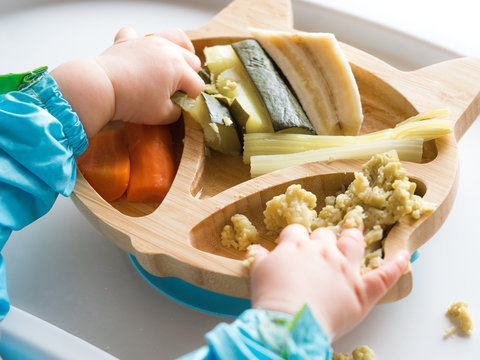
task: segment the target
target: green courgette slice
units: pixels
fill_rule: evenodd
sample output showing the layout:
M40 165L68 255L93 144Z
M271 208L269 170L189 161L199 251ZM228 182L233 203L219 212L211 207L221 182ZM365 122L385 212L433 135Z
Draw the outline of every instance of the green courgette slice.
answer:
M209 87L208 92L212 95L214 90L231 104L236 100L248 115L248 120L238 124L243 133L266 132L274 132L269 114L260 96L237 55L231 45L218 45L204 48L205 64L209 71L215 88ZM234 121L238 120L234 116Z
M242 150L241 138L243 140L241 133L232 118L228 107L213 96L203 92L194 100L188 98L186 94L177 92L172 99L177 104L197 122L201 125L204 134L205 144L212 149L228 155L239 155Z
M243 65L246 71L263 101L269 113L272 124L275 132L281 131L288 132L300 133L304 131L308 133L314 134L315 130L302 108L299 102L293 94L278 68L256 40L244 40L231 45Z

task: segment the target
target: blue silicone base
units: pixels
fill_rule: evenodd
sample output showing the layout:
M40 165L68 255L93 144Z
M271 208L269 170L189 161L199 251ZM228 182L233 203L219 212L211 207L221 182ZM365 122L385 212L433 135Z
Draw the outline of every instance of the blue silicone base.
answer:
M250 308L251 304L250 300L246 299L229 296L209 291L191 284L178 278L172 277L157 277L147 272L138 262L135 257L129 254L129 257L135 268L146 281L155 289L174 300L192 308L212 314L217 315L231 317L236 317L246 310ZM412 263L416 261L420 255L420 251L418 250L412 254L410 262Z
M410 263L414 263L420 256L420 250L417 249L411 256L410 261Z
M246 310L250 308L251 304L250 300L241 298L234 297L217 293L198 287L178 278L172 277L157 277L147 272L138 262L135 257L129 254L129 256L135 268L146 281L155 289L174 300L192 308L212 314L217 315L231 317L236 317Z

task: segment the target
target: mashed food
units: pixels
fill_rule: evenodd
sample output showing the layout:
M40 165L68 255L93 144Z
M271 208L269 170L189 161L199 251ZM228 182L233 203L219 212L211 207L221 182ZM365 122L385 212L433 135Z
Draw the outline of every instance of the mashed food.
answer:
M296 223L303 224L310 232L319 227L328 227L335 232L338 237L343 226L350 227L358 227L363 221L366 253L362 266L364 270L379 267L383 261L382 245L381 241L384 235L384 230L395 223L404 215L408 215L415 219L434 210L434 206L426 202L419 196L414 194L417 185L410 181L397 156L396 151L374 155L362 168L362 171L355 173L355 178L344 193L326 197L324 207L316 215L316 196L297 185L291 185L284 194L275 197L267 203L264 213L266 226L268 230L278 233L289 224Z
M340 353L334 352L333 357L332 355L332 360L374 360L375 358L375 354L373 350L367 346L364 345L362 346L355 348L351 354L347 353Z
M360 170L354 174L354 179L345 191L334 196L325 197L325 206L316 214L317 200L316 195L304 189L298 184L294 184L288 187L285 193L274 197L266 203L266 207L264 213L264 222L268 231L277 235L288 225L294 223L304 225L310 232L320 227L328 227L338 235L343 227L358 227L364 223L365 255L362 266L362 272L379 267L383 261L382 241L385 230L396 222L404 215L408 215L415 219L434 210L434 205L427 203L419 196L414 194L417 185L410 181L395 151L374 155ZM221 235L223 245L233 247L239 250L245 250L250 244L258 241L258 232L245 216L238 214L231 218L235 226L226 225Z
M339 194L335 197L331 196L326 198L325 207L319 212L315 227L331 227L338 235L343 224L342 220L348 212L359 206L363 209L364 234L367 247L383 239L383 232L386 227L395 223L404 215L409 215L415 219L434 210L434 205L425 202L422 198L415 194L416 184L410 181L395 151L374 155L367 163L362 166L362 172L355 172L355 178L344 193Z
M312 193L303 189L300 185L296 184L290 186L289 186L285 193L280 195L276 196L266 203L266 208L264 212L264 220L267 230L274 233L279 234L287 225L295 223L304 225L310 232L317 217L316 209L317 200L316 196Z
M468 309L469 304L463 301L461 301L453 304L448 308L447 313L452 319L458 323L461 329L465 334L470 335L473 329L473 322L470 313ZM445 330L446 336L453 336L454 332L455 334L459 326L455 326Z
M221 233L221 242L223 246L228 247L232 247L238 250L242 251L246 250L248 246L259 241L259 233L255 227L245 215L240 214L236 214L231 217L231 221L234 226L226 225L223 229Z

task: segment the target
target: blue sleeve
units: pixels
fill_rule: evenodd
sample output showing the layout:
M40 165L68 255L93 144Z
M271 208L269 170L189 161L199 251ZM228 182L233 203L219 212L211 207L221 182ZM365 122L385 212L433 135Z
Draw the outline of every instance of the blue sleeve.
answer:
M62 96L54 79L46 72L19 90L0 95L0 251L13 230L20 230L48 212L53 205L58 194L69 196L73 190L76 179L76 168L75 157L81 154L87 147L88 141L80 121L67 102ZM9 308L3 259L0 254L0 321L5 316Z
M315 319L309 306L305 305L294 317L287 314L259 309L250 309L241 314L239 318L231 324L221 323L206 335L208 345L182 357L177 360L218 360L222 359L237 360L243 359L278 360L282 359L297 360L329 360L333 353L329 340L321 326Z

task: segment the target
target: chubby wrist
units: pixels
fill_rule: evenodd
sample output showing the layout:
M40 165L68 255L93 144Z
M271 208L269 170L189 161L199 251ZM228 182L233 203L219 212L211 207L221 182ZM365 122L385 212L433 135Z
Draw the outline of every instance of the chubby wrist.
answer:
M51 75L56 81L63 96L69 103L72 108L78 115L88 137L91 138L107 124L114 117L115 103L115 91L109 78L103 67L99 63L96 57L92 58L74 60L61 65L52 71Z

